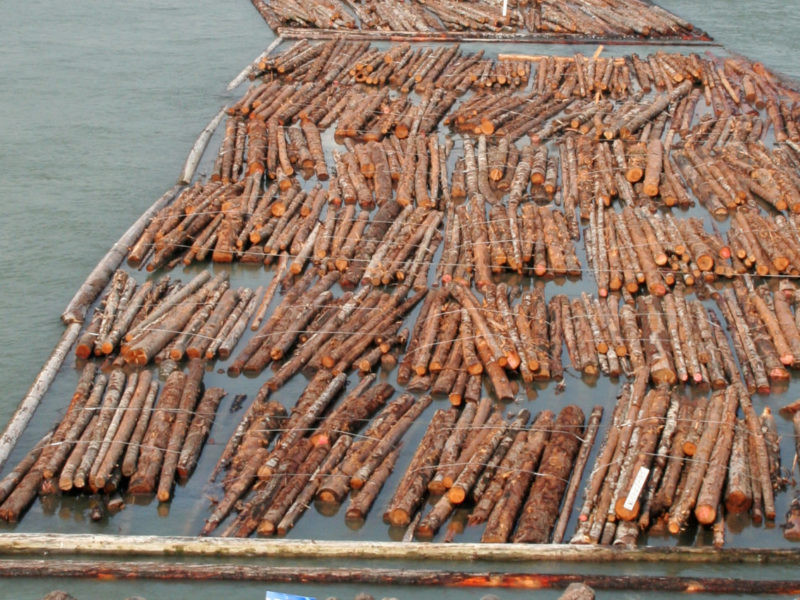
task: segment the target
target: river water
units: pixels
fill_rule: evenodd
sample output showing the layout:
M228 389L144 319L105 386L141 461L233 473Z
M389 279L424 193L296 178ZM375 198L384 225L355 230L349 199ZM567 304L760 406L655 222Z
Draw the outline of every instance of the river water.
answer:
M0 364L0 423L6 423L64 329L57 318L86 275L131 222L173 184L192 142L218 108L242 92L225 92L226 83L270 42L272 35L247 1L197 0L191 3L144 0L134 3L92 0L70 3L47 0L29 3L0 0L3 42L0 46L0 231L0 333L3 354ZM739 0L698 3L690 0L665 0L662 4L707 31L730 50L764 62L769 67L800 79L800 18L795 3L768 0L755 4ZM113 583L10 580L0 597L35 598L58 586L81 598L122 598L135 593L149 598L262 598L265 585ZM86 531L77 514L73 518L24 521L19 531ZM136 532L191 534L156 517L154 506L132 514L152 520L137 525ZM577 401L586 407L616 390L602 381ZM322 596L353 597L355 587L323 589L304 586L299 592ZM75 380L62 376L47 399L53 403L71 393ZM370 590L377 596L434 597L428 590ZM480 598L480 592L436 591L440 598ZM764 575L753 570L708 569L703 574ZM245 393L257 390L257 381L244 381ZM126 528L124 522L101 530L109 533ZM772 576L789 578L791 571L780 569ZM570 568L543 564L542 571ZM298 533L298 537L314 537L314 529ZM626 594L628 598L660 596L649 594ZM171 511L198 509L178 504ZM556 593L540 592L535 597L556 597ZM502 591L501 598L522 596ZM794 383L784 395L797 391ZM648 569L625 567L625 572Z

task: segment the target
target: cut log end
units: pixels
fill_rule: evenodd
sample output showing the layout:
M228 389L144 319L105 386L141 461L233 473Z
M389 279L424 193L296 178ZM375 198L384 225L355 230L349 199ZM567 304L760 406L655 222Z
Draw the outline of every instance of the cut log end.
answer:
M406 527L411 521L411 517L407 511L397 508L395 508L388 513L387 518L390 525L397 527Z
M428 490L430 494L434 496L438 496L443 494L448 490L442 481L431 481L428 485Z
M466 490L459 486L449 488L451 489L448 492L448 498L452 504L461 504L466 498Z
M782 367L773 367L769 372L769 379L774 382L777 381L788 381L790 378L790 374L788 370ZM793 362L793 355L788 355L792 357L792 361L789 363L783 363L786 364L790 364Z
M330 504L337 504L338 500L333 492L326 490L321 490L317 496L317 500L323 503Z
M713 523L716 518L716 508L712 506L708 505L698 505L695 509L695 515L699 523L705 525L709 525Z
M627 499L625 498L619 498L615 504L615 512L618 518L627 521L632 521L638 517L640 509L640 504L639 500L635 500L633 507L629 509L625 506Z

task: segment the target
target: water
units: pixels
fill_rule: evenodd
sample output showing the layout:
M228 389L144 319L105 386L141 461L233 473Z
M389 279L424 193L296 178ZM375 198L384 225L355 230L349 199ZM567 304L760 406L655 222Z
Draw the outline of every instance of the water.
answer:
M26 3L0 0L3 40L0 50L0 205L3 209L0 228L0 336L5 354L0 362L0 422L6 423L64 329L57 317L87 274L128 225L173 183L196 135L223 103L239 96L225 91L226 83L269 43L272 36L248 2L107 2L89 0L79 3L42 2ZM714 4L672 0L662 4L697 24L729 48L799 78L800 18L793 4L772 0L755 5L740 0ZM210 598L224 594L233 599L263 597L264 585L133 583L10 580L5 597L36 598L59 586L82 598L121 598L137 593L150 599L183 597ZM179 520L158 518L154 505L127 509L113 527L122 530L136 519L138 532L188 533L175 525ZM53 417L75 382L61 377L40 411ZM111 531L106 527L91 529L76 518L46 518L47 531ZM578 399L587 406L615 389L602 378L596 388ZM371 590L377 595L433 597L429 590ZM308 594L354 596L352 586L332 589L309 588ZM336 537L353 536L338 516L326 534ZM314 537L314 524L308 519L299 524L295 537ZM42 531L42 521L31 515L17 530ZM435 591L446 598L481 597L480 592ZM254 392L259 382L241 378L235 391ZM170 509L180 514L193 509L176 501ZM775 577L792 577L788 569L773 572ZM707 576L725 572L722 568L703 570ZM555 592L540 592L536 597L555 598ZM570 382L569 392L580 391L579 384ZM744 577L755 570L726 573ZM501 592L503 599L522 595ZM229 427L239 418L229 415ZM770 542L781 537L773 531Z

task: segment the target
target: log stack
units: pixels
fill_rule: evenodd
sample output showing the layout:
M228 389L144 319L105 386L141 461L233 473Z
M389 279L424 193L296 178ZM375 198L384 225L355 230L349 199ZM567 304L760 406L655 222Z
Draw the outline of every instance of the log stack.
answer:
M197 464L218 407L226 392L220 388L203 388L206 360L196 358L191 360L186 372L176 369L171 372L161 390L151 371L145 370L128 374L118 367L105 372L92 362L86 363L68 409L63 418L2 481L2 499L0 518L8 522L17 522L37 497L44 499L58 493L87 494L100 497L109 510L115 501L112 497L122 491L132 494L156 494L161 502L172 498L175 481L186 482Z
M209 179L192 184L151 220L107 288L75 349L83 371L70 410L0 484L2 518L16 521L35 495L116 489L171 500L175 484L193 473L223 391L201 391L203 361L219 360L229 375L261 375L260 389L216 460L221 495L207 516L203 534L285 536L312 502L326 512L346 503L345 518L354 529L378 510L389 524L422 538L456 539L467 521L485 541L542 542L565 540L580 485L587 487L573 541L630 545L658 531L677 535L696 524L720 528L723 511L773 521L776 494L786 480L772 414L757 416L749 395L780 390L800 363L796 278L800 272L799 93L761 66L743 59L659 52L646 56L489 56L454 45L423 49L405 43L382 48L341 38L319 43L304 40L259 62L252 85L230 109ZM474 20L486 5L427 3L363 4L351 25L388 20L433 29L451 19ZM602 374L622 383L620 398L594 410L585 424L583 408L558 401L532 419L522 397L563 390L572 372L591 384ZM346 24L353 3L317 10L281 3L297 22ZM580 24L569 5L538 3L538 28ZM257 291L229 285L234 260L266 272ZM218 263L182 284L165 272L205 261ZM485 21L481 27L527 26L526 7L513 4L508 23ZM595 24L612 36L613 1ZM157 396L150 364L160 364L165 384ZM131 269L145 267L156 275L140 285ZM598 291L574 285L588 271ZM595 436L605 440L589 470Z
M562 37L656 39L660 38L710 40L707 35L679 17L659 7L640 0L633 2L565 2L545 1L534 4L512 0L505 11L499 4L478 0L455 2L451 0L414 0L396 3L379 0L367 3L332 0L316 0L309 4L288 0L252 0L253 5L268 25L275 30L287 28L312 28L339 32L356 29L366 32L393 34L400 32L429 33L450 32L531 33L533 38L551 36Z

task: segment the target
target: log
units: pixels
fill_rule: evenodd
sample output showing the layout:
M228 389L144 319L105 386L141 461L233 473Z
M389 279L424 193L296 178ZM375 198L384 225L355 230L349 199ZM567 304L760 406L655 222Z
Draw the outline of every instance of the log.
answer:
M225 325L220 333L221 340L219 346L216 350L217 355L223 360L227 359L243 334L252 315L256 309L256 302L262 288L260 286L255 293L248 294L243 292L239 305L232 311L230 320ZM208 350L205 357L208 359ZM225 333L224 337L221 336Z
M304 437L310 427L339 393L346 382L346 376L342 373L335 376L328 372L320 370L305 389L293 411L290 419L281 430L281 434L267 460L258 468L258 475L261 480L269 479L282 462L287 453Z
M500 498L507 480L513 475L518 465L523 459L522 454L527 444L528 432L526 429L512 430L507 432L498 449L502 455L492 472L485 471L474 488L472 493L475 505L468 518L468 524L475 525L485 522Z
M584 414L577 406L569 405L562 410L554 425L554 431L542 457L541 464L538 469L539 474L534 482L522 511L513 540L517 543L542 543L546 542L555 523L562 497L567 485L567 477L572 469L572 463L580 445L579 439L583 432Z
M166 446L163 460L158 481L157 496L160 502L165 502L170 499L173 482L184 441L198 401L202 390L202 381L206 365L204 360L195 358L190 360L181 395Z
M4 465L8 457L52 382L70 349L77 339L81 328L80 320L69 324L28 391L20 403L0 436L0 469Z
M310 435L311 441L315 443L326 438L332 443L342 434L353 432L359 428L364 421L372 417L394 393L394 387L387 383L380 383L373 386L376 377L373 373L364 377L354 389L348 393L346 397L334 407L317 427L315 432Z
M238 449L239 465L226 488L224 497L218 502L201 530L200 535L210 535L227 516L234 505L251 487L256 478L258 469L262 465L268 454L267 448L275 431L279 430L286 415L285 407L276 402L261 403L254 399L252 420L247 418L251 411L243 418L243 422L249 422ZM237 445L228 443L216 467L215 472L231 463Z
M168 377L158 403L148 425L147 431L142 439L141 448L136 470L131 476L128 491L133 494L149 494L156 491L158 473L161 469L171 430L181 398L186 379L186 375L179 370L174 370Z
M674 576L590 575L555 574L549 573L468 572L401 569L369 569L304 567L300 569L292 567L196 564L166 564L162 562L139 562L134 569L129 562L93 561L14 560L6 559L0 563L0 574L6 577L64 577L106 579L192 580L199 581L251 581L296 584L299 580L305 583L399 585L524 589L529 590L565 587L572 583L583 583L597 589L639 591L658 589L667 592L684 592L730 594L796 594L800 589L800 582L795 580L681 577Z
M580 448L565 495L564 502L554 529L552 543L557 544L562 542L571 513L584 470L594 443L602 416L603 408L599 406L594 406L584 433Z
M684 527L690 513L695 506L699 490L703 482L703 478L708 465L712 449L716 441L723 413L727 400L722 393L716 393L710 400L707 416L707 423L690 465L682 491L670 508L668 526L671 533L676 534Z
M300 465L287 479L271 501L270 505L262 517L257 530L260 535L271 535L276 532L278 523L308 482L313 474L322 463L330 450L329 443L321 440L314 446Z
M628 477L620 479L619 485L621 492L614 506L615 513L621 520L634 521L639 515L641 504L639 498L649 475L657 444L663 427L662 422L667 412L669 401L669 394L664 388L651 390L644 399L642 408L636 426L639 430L638 439L638 444L630 449L628 455L633 457L631 465L627 470Z
M401 394L398 398L386 406L372 421L358 441L354 443L341 463L334 471L321 482L316 496L320 501L328 503L341 502L348 491L350 478L369 456L372 448L394 425L416 400L411 394Z
M492 543L502 543L508 540L517 521L517 516L524 503L536 470L554 427L555 416L550 410L543 410L537 417L528 432L526 447L523 451L523 460L509 476L503 488L502 494L492 511L487 522L481 541Z
M755 505L756 488L759 487L764 510L764 516L770 520L774 520L776 514L773 490L769 475L769 464L766 446L758 418L753 408L751 400L743 388L736 386L739 397L739 404L742 410L749 435L748 437L749 447L750 465L753 485L754 499Z
M107 380L106 374L88 368L84 371L84 375L92 374L95 378L89 393L88 386L81 390L81 396L73 398L70 410L64 420L65 429L60 428L57 432L60 441L58 445L52 446L44 451L41 457L41 474L46 479L53 479L61 469L64 462L78 440L101 403ZM76 389L76 397L78 393L78 389Z
M748 457L749 457L748 443L746 435L746 427L743 420L738 419L734 427L734 434L729 463L729 469L727 477L727 487L724 500L726 512L730 514L745 513L749 511L753 501L750 470Z
M197 407L186 434L183 446L181 449L176 468L176 472L181 481L186 481L194 470L206 439L213 423L219 403L227 393L221 388L207 388L204 393Z
M738 394L734 388L729 388L726 392L726 399L720 427L720 434L715 444L710 457L710 462L706 470L701 488L698 493L694 514L700 523L706 525L712 524L717 516L717 508L721 499L733 441L738 403Z
M294 525L299 518L310 505L323 477L330 473L340 461L350 446L353 438L349 435L342 435L335 442L322 463L311 476L308 482L300 492L277 525L277 533L284 536Z
M387 455L376 469L371 474L359 491L351 500L345 515L346 519L350 521L364 521L378 494L393 470L403 445L399 445Z
M124 454L121 466L122 475L130 477L135 471L138 461L140 448L140 444L147 430L158 391L158 383L151 379L135 422L134 428L127 442L127 446L124 446ZM126 430L120 427L120 436Z
M74 486L78 488L83 488L89 479L92 472L92 467L103 447L103 442L115 416L119 414L119 407L127 376L120 370L116 369L111 372L100 409L95 431L86 448L82 459L75 473L73 480Z
M429 482L433 476L435 467L438 463L451 429L455 424L457 412L453 409L447 410L440 409L435 412L427 429L414 454L404 475L399 484L384 513L384 520L394 526L405 527L411 523L412 517L422 503Z
M53 437L53 431L50 431L20 460L12 470L0 480L0 505L5 500L36 463L41 455L43 450Z
M357 490L362 488L374 470L381 464L413 422L431 403L433 398L429 395L425 395L417 400L397 421L371 449L369 456L359 467L350 478L350 487Z
M472 488L505 434L509 427L518 428L525 425L529 416L528 411L520 413L510 425L502 422L497 426L493 427L482 443L476 449L465 464L461 468L460 472L450 487L447 494L449 500L452 504L457 505L465 501Z

